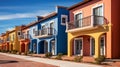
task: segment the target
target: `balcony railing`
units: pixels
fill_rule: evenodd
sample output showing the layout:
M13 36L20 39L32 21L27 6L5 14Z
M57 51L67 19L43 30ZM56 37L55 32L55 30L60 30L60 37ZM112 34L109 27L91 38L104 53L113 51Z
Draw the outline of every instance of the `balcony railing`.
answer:
M19 39L29 39L30 37L30 35L28 34L23 34L19 36Z
M68 30L79 28L83 29L82 28L93 26L92 27L105 24L106 22L105 18L102 16L89 16L78 20L67 23L66 27L67 25L66 29L67 27L67 31Z
M54 28L44 28L46 29L42 29L40 30L35 32L35 36L42 36L46 35L47 36L56 34L55 33Z
M10 38L6 38L8 39L5 41L9 42L10 40Z

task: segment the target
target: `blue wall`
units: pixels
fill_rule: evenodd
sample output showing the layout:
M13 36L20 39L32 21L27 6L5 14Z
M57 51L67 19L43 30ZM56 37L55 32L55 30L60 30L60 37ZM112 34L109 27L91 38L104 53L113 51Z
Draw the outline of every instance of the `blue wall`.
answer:
M59 8L58 11L58 30L57 43L58 46L57 47L58 50L57 53L65 53L66 55L67 51L67 33L65 32L66 30L66 25L62 25L61 22L61 15L67 15L68 19L69 22L69 11L64 8Z
M37 54L44 53L44 45L43 41L49 42L48 43L48 52L51 52L52 48L51 47L51 40L55 40L55 55L57 55L59 53L67 53L67 34L65 33L66 27L65 25L61 25L61 15L69 15L69 11L64 8L60 7L57 7L56 10L57 15L51 17L45 20L44 20L37 24L31 27L30 28L30 33L29 31L31 43L30 44L30 49L33 53L33 51L37 52ZM50 23L53 22L54 22L54 26L55 34L53 36L42 38L35 38L34 34L33 33L33 29L37 30L35 31L41 30L42 25L46 25L46 27L50 27ZM37 47L36 45L35 50L33 46L35 46L33 44L37 44Z

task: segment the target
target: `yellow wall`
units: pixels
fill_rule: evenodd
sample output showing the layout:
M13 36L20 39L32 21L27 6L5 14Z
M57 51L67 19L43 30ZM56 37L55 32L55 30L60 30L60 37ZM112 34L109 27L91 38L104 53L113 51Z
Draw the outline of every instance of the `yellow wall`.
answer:
M100 45L99 40L100 36L105 33L110 32L111 32L111 24L107 25L104 26L100 27L99 27L95 29L91 29L90 31L90 27L88 30L83 30L82 32L82 30L71 32L68 31L68 35L67 33L68 37L68 56L72 56L72 44L73 44L72 40L76 37L84 35L87 35L93 37L95 40L95 56L93 57L97 58L95 57L99 57L100 53L100 47L99 43Z

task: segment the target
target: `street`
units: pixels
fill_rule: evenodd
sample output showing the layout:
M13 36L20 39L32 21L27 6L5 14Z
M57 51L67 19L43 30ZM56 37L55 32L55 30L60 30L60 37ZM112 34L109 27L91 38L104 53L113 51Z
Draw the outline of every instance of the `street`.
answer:
M2 55L0 53L0 67L56 67L58 66L54 66L49 64L45 64L43 63L30 61L16 58L8 56Z

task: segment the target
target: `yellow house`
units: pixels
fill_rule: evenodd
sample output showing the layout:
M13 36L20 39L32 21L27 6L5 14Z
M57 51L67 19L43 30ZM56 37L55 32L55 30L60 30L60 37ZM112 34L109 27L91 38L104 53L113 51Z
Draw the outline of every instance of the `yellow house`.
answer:
M21 51L19 50L20 48L20 43L18 37L20 33L21 27L22 26L16 26L13 30L9 32L10 44L9 45L10 49L9 47L10 51L14 50L17 51Z

